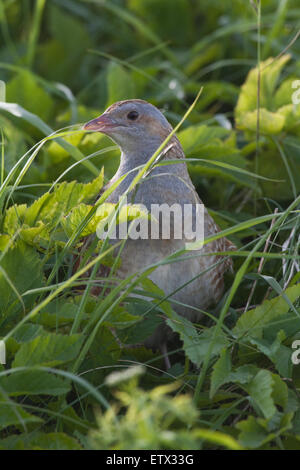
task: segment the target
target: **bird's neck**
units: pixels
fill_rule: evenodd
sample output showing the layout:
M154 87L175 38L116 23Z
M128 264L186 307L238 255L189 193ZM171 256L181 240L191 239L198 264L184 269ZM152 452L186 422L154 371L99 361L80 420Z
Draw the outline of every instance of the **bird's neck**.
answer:
M114 177L114 181L127 174L127 176L124 181L122 185L128 187L140 169L140 167L146 164L159 147L160 143L159 142L150 146L146 144L147 150L142 149L136 152L128 152L122 151L120 159L120 164L117 172ZM155 169L156 172L161 172L163 167L160 167Z
M127 175L120 183L109 198L112 202L116 202L117 198L127 190L140 168L136 169L146 164L158 148L160 144L160 142L152 146L147 145L147 152L143 150L136 152L121 153L120 163L119 167L110 184L117 182L122 176ZM182 180L190 181L186 165L183 158L178 164L174 164L158 166L151 170L151 176L156 175L161 175L160 177L151 179L151 192L155 193L155 191L161 191L161 187L162 183L167 190L170 185L170 189L173 189L175 179L169 177L172 176L176 176L176 181L178 185L178 177ZM186 187L183 182L182 185L186 191Z

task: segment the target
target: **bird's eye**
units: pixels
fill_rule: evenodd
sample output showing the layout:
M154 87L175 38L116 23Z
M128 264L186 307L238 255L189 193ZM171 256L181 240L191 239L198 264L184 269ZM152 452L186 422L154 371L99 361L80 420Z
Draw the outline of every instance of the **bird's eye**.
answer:
M128 119L133 121L137 119L139 115L137 111L130 111L127 115L127 117Z

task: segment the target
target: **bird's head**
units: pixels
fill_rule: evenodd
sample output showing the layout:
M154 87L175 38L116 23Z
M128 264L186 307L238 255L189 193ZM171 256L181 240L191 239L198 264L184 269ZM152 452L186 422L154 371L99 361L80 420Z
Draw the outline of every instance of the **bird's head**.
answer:
M172 127L162 113L153 105L145 101L135 99L118 102L112 105L100 116L90 121L84 125L84 130L93 131L97 131L105 134L118 144L122 151L126 154L143 151L147 147L151 152L160 145L172 130Z

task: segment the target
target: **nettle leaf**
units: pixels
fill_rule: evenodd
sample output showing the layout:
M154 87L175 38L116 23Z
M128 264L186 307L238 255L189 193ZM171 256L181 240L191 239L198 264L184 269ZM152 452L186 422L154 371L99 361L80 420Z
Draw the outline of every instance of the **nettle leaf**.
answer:
M22 343L30 341L37 337L42 335L42 334L47 332L44 331L42 326L31 323L26 323L22 325L14 332L12 336L18 343Z
M20 205L15 205L6 210L3 223L3 232L10 235L14 235L21 226L23 222L25 214L27 210L27 206L26 204L22 204Z
M55 328L62 325L68 324L73 322L77 312L78 308L75 303L57 300L48 304L33 320L37 323L46 327ZM86 314L84 313L82 318L86 318ZM39 328L43 328L40 325Z
M48 231L46 226L43 222L39 221L38 221L36 227L29 227L23 226L20 231L20 238L25 242L30 245L34 246L38 246L43 242L41 241L47 242L49 239L49 231Z
M72 209L68 216L61 219L61 223L66 234L69 238L77 231L80 225L92 210L93 206L81 203L81 204L76 207ZM95 213L85 226L81 232L82 237L95 233L97 226L101 219Z
M104 324L117 329L123 329L133 325L138 322L142 320L141 319L140 315L135 315L131 313L128 312L124 307L118 306L110 313L104 322ZM134 309L134 301L131 305L132 309L133 311ZM147 303L148 307L149 309L149 303L148 305ZM139 312L140 314L140 309Z
M129 327L120 331L120 335L126 343L141 343L154 333L157 328L163 325L162 313L154 307L152 311L147 314L146 313L151 307L152 303L142 299L133 299L125 305L130 315L128 319L129 323ZM125 315L125 320L127 318ZM155 304L155 300L153 303Z
M255 338L262 338L263 331L263 327L272 322L280 316L287 313L289 311L290 307L286 300L282 296L278 296L272 299L264 301L261 305L244 313L238 320L233 330L234 335L237 337L248 335ZM298 284L288 288L284 291L286 297L293 303L300 297L300 284Z
M186 318L181 316L174 312L172 312L172 318L168 318L166 322L171 328L171 329L179 334L180 338L183 342L183 348L186 354L193 363L198 366L201 364L204 358L207 353L214 335L215 327L208 328L200 333L190 321ZM220 353L221 350L229 344L228 340L224 334L221 331L215 339L211 355L214 356Z
M31 206L21 205L15 205L7 210L4 220L3 231L8 234L13 235L20 228L20 235L28 244L35 244L38 239L49 239L49 230L55 228L62 216L69 212L76 206L94 199L99 193L103 185L104 173L102 169L97 177L89 183L85 184L74 181L69 183L65 182L56 186L53 192L44 194L39 198L35 200Z
M240 385L249 384L252 380L259 370L256 366L250 364L239 367L232 371L231 365L230 354L228 349L224 349L221 353L220 357L213 367L213 371L211 381L210 395L212 398L218 388L227 383L236 383Z
M63 395L69 392L70 388L68 382L45 371L32 370L13 372L13 369L11 375L7 376L1 378L1 389L10 396L29 395L52 395L54 396Z
M122 100L135 98L135 86L130 73L123 67L117 63L111 62L108 67L107 72L108 101L107 105L110 105L115 102Z
M44 224L53 223L52 221L55 217L57 209L58 204L55 200L53 193L47 193L49 192L43 194L40 198L36 199L26 211L24 215L24 223L29 226L34 226L38 224L38 222L43 222Z
M78 202L87 202L92 200L98 196L101 189L102 189L104 181L104 168L103 166L98 176L95 179L88 183L84 184L81 185L81 198Z
M84 338L78 334L69 336L58 334L52 334L50 333L46 335L40 336L29 342L23 343L18 351L13 362L12 367L34 366L35 365L53 367L73 360L77 355L83 342Z

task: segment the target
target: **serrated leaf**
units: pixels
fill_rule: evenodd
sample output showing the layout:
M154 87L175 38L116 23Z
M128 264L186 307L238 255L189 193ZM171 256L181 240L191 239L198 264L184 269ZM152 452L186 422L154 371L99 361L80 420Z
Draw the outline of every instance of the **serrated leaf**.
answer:
M16 355L12 365L14 367L32 366L36 365L52 367L71 361L77 356L84 338L78 334L69 336L58 334L49 334L40 336L29 342L22 344Z
M193 363L198 366L201 364L210 346L210 344L214 335L214 327L209 328L200 333L197 330L191 322L186 318L181 316L174 312L172 312L172 318L168 318L166 322L170 326L172 330L178 333L183 343L183 348L186 354ZM212 352L212 356L218 354L222 349L228 345L228 341L225 335L221 332L215 340Z

